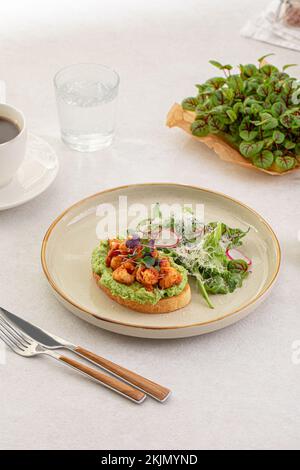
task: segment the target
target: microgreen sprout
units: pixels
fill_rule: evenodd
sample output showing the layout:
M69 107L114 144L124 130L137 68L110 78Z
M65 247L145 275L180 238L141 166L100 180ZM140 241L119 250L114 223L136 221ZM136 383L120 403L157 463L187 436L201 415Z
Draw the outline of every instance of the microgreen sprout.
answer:
M258 59L258 65L248 64L239 66L239 73L234 74L232 66L222 64L216 61L209 61L212 65L223 72L224 77L213 77L202 84L196 85L198 92L196 96L186 98L182 103L183 109L195 112L195 119L191 126L191 131L195 136L204 137L210 134L219 135L238 151L255 166L263 169L284 172L292 169L300 164L300 85L298 80L290 76L286 70L296 64L288 64L281 70L265 61L268 55Z

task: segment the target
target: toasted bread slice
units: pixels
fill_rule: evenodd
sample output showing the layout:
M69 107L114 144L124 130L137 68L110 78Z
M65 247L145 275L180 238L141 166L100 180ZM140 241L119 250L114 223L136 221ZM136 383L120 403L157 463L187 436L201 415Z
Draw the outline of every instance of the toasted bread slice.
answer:
M161 299L156 305L150 304L142 304L135 301L129 300L124 299L118 296L113 295L110 290L99 282L101 278L98 274L94 273L93 274L98 286L113 300L119 304L136 311L147 314L157 314L170 313L177 310L182 308L189 304L191 297L191 292L190 287L188 283L184 289L179 295L172 297Z

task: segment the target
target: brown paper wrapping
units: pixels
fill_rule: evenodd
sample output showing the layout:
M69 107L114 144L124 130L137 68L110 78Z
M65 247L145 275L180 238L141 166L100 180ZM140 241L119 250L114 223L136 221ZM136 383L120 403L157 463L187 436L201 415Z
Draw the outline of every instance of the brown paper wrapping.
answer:
M191 124L194 122L195 114L190 111L186 111L177 103L175 103L170 110L168 114L166 123L169 128L178 127L190 134L194 138L203 143L215 152L222 160L236 164L254 170L259 171L276 176L282 176L300 169L299 166L291 170L282 173L274 171L262 169L255 166L241 155L237 150L232 147L220 137L213 135L209 135L206 137L197 137L193 135L190 129Z

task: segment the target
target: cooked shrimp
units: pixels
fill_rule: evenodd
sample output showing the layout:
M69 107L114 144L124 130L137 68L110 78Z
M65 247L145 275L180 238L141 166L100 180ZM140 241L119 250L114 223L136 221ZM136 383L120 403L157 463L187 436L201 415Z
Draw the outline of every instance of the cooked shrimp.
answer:
M144 285L146 289L151 290L152 290L154 285L158 283L159 277L159 272L154 268L146 268L142 266L141 266L137 269L136 276L137 281Z
M142 276L144 269L145 271L145 267L144 266L140 266L137 268L136 275L136 280L141 283L143 282L143 274Z
M172 286L180 284L182 280L182 276L175 268L171 267L167 268L168 267L164 268L163 277L159 280L159 285L162 289L166 289L172 287Z
M116 239L110 239L109 242L109 248L114 250L119 248L119 246L121 242L120 240Z
M122 254L125 254L129 252L129 250L127 246L126 245L126 241L122 241L119 246L119 250L120 250Z
M135 277L134 274L129 273L125 267L121 265L121 266L116 269L112 274L114 280L120 283L127 285L131 285L135 281Z
M123 262L122 267L123 267L131 274L133 274L136 268L135 263L131 260L128 259Z
M117 256L120 253L119 250L115 249L111 249L108 253L107 257L106 258L106 266L109 267L111 266L111 262L112 258Z
M146 269L143 274L144 280L144 284L149 285L154 285L158 283L159 277L159 272L154 268L148 268L150 269Z
M115 270L122 264L123 258L122 256L118 255L119 256L115 256L111 258L110 267L114 270Z
M160 261L160 271L163 275L164 272L167 272L170 267L170 262L168 258L162 258Z

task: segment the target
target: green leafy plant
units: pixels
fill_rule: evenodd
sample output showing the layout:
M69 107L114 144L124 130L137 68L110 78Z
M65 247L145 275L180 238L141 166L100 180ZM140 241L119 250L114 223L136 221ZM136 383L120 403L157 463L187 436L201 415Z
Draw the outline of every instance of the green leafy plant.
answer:
M189 97L183 100L182 105L183 109L195 112L195 119L191 126L192 134L201 138L211 134L219 135L237 150L256 167L279 172L284 172L292 169L300 164L300 86L296 78L291 77L285 70L295 65L291 64L284 66L282 70L264 61L269 56L264 56L258 60L258 65L248 64L239 66L239 73L234 74L232 65L223 65L216 61L209 61L212 65L223 72L224 77L213 77L202 84L196 85L199 93L194 97Z
M210 295L222 294L223 295L231 293L242 286L244 279L248 276L250 264L242 258L236 259L229 259L228 254L229 250L238 247L242 245L242 239L247 235L248 231L243 231L236 228L232 228L221 222L214 222L206 225L201 240L196 241L192 244L185 244L184 240L178 247L170 249L164 251L174 258L175 262L187 269L189 275L195 278L199 291L210 308L214 308Z

